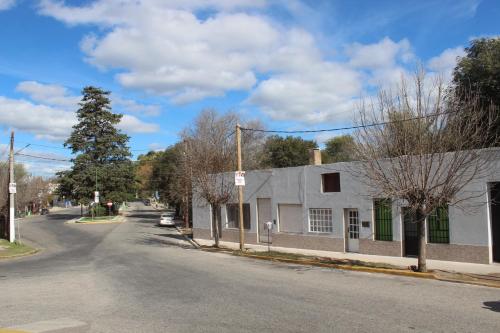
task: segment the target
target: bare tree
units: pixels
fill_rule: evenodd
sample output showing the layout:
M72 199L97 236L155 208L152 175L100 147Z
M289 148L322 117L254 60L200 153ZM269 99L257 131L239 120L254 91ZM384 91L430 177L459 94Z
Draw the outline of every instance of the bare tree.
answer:
M492 135L498 135L492 131L493 127L485 127L480 115L478 96L468 93L465 98L458 99L455 94L448 91L439 77L430 78L420 69L413 77L409 86L403 78L396 94L383 90L379 93L377 102L361 103L358 122L360 127L355 134L357 159L360 161L356 170L361 179L371 186L373 195L381 197L396 199L408 208L407 213L411 214L416 225L419 239L418 271L426 272L426 253L425 222L427 217L441 207L448 205L454 205L463 209L468 209L463 203L472 197L476 197L484 193L466 193L463 189L476 179L487 174L492 155L497 151L471 148L486 147ZM494 119L490 119L489 124L494 124Z
M189 159L191 166L193 183L196 196L211 205L212 211L212 229L214 234L215 244L218 247L220 234L219 225L219 217L217 213L222 205L227 203L232 199L234 192L234 182L225 177L221 177L219 174L233 170L234 152L235 148L230 134L236 122L236 118L234 114L219 115L213 110L205 110L198 117L191 128L186 129L183 134L185 142L189 142Z
M220 217L218 213L223 205L233 200L235 191L234 179L231 174L226 173L236 170L236 151L234 131L240 118L234 113L219 114L214 110L203 110L195 121L192 127L185 129L182 136L186 143L185 147L186 161L183 165L189 169L185 173L191 177L194 200L200 199L208 203L212 209L212 228L216 246L219 245L220 232L219 228L220 222ZM259 144L262 140L262 133L246 132L243 137L243 155L248 164L258 155L257 150L262 148ZM263 127L260 123L253 122L245 124L249 127ZM255 164L249 164L248 167L253 168Z

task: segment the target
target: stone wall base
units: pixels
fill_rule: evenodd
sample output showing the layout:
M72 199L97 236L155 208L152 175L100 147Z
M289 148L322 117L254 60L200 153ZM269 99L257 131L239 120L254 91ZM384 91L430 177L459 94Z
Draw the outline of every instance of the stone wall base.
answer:
M325 237L325 236L289 234L283 233L277 233L272 235L272 246L284 247L293 248L299 248L313 250L318 250L338 252L344 252L344 240L340 238Z
M401 257L401 241L379 241L367 239L359 239L359 253L365 254L376 255L388 256L392 256Z
M427 259L449 261L489 264L489 248L486 246L462 245L452 244L427 244ZM279 233L272 235L272 246L303 249L328 251L337 252L344 252L344 240L340 238L335 238L322 236ZM359 253L363 254L387 256L400 257L402 241L377 241L366 239L359 239ZM224 229L222 233L221 241L239 243L239 231ZM197 239L213 240L209 229L205 229L193 228L193 237ZM245 232L245 244L254 244L267 245L264 243L257 243L257 233Z
M474 263L489 264L489 248L485 246L463 245L451 244L427 244L427 258L430 259L448 261L467 262Z

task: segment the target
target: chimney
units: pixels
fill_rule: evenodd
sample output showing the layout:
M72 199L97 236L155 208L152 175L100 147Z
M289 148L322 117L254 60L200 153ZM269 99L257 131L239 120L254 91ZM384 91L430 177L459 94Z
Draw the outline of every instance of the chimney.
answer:
M320 165L322 164L321 153L320 149L318 148L314 148L309 150L309 164L312 165Z

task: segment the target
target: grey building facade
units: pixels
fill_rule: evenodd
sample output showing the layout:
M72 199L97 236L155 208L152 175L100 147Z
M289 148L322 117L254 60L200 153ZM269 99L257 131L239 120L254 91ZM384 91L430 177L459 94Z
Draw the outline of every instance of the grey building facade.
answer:
M413 256L417 254L415 224L407 220L408 214L404 214L404 203L394 199L380 198L370 192L369 187L349 171L352 167L352 163L338 163L246 172L244 194L245 244L265 244L269 242L274 246L341 252L356 252L366 254L390 256ZM461 191L478 193L477 197L470 199L460 207L446 206L428 218L426 225L428 259L489 264L500 261L500 219L499 204L493 199L500 196L500 160L495 160L487 176L476 179ZM195 239L213 239L211 206L196 198L193 203L193 234ZM233 202L223 206L219 212L220 218L221 241L239 242L237 197ZM272 235L268 238L264 224L269 221L273 222Z

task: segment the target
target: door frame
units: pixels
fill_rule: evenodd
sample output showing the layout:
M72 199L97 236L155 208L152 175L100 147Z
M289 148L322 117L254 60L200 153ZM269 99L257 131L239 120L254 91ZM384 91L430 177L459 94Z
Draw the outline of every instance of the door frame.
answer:
M345 208L343 209L344 221L344 252L353 253L359 253L359 246L360 232L361 224L360 226L359 209L357 208ZM358 234L358 250L356 251L349 251L350 230L349 227L350 221L349 212L351 211L355 211L357 212Z
M419 252L418 246L418 242L417 245L416 254L414 255L409 256L407 255L406 244L406 231L405 214L405 210L409 208L405 207L401 207L401 219L402 225L401 223L402 235L402 257L405 257L414 258L418 257L418 250ZM424 223L425 227L425 233L426 245L427 243L427 232L426 228L427 222ZM418 236L418 230L417 232L417 238ZM417 224L414 222L410 222L412 223Z

